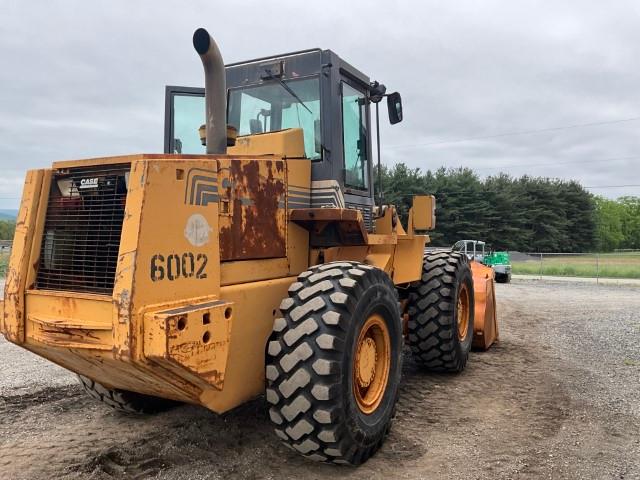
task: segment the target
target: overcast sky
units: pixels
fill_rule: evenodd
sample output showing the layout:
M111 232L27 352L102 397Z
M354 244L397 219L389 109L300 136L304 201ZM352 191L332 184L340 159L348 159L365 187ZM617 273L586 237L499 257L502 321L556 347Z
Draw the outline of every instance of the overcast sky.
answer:
M424 169L467 166L484 176L501 172L578 179L584 186L640 185L640 1L455 1L386 2L365 1L271 2L157 1L1 1L0 11L0 208L17 208L25 169L49 166L55 160L144 152L161 152L163 147L164 86L168 84L202 86L202 66L191 45L192 32L204 25L218 41L226 63L311 47L329 48L373 78L402 93L405 121L382 131L383 161L388 164L399 162ZM640 195L640 186L591 189L605 196ZM554 130L518 135L502 135L546 129ZM561 128L596 123L578 128Z

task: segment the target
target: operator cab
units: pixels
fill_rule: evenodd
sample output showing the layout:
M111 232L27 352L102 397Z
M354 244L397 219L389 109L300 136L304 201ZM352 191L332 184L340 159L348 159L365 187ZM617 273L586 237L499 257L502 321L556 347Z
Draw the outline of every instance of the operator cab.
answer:
M238 136L259 134L291 128L303 129L305 157L312 161L312 181L331 181L342 194L344 204L335 206L361 209L366 224L371 225L374 201L370 107L384 96L384 88L328 50L313 49L226 65L227 109L227 124L236 128ZM206 148L201 144L198 128L205 123L205 88L167 86L166 90L165 109L165 153L206 154ZM391 123L402 121L401 97L396 93L387 96Z
M480 263L483 263L486 252L485 251L486 244L484 241L470 240L461 240L452 245L452 250L463 253L470 259L468 260L474 260Z

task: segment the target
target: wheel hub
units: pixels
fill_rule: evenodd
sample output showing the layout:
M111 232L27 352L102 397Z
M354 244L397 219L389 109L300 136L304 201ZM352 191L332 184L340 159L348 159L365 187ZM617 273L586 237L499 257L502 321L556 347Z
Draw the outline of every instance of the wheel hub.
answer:
M352 378L354 396L359 409L366 414L372 414L380 404L386 391L391 364L391 343L389 331L383 317L377 313L371 315L366 321L359 333L356 345L352 366L353 372Z
M458 337L462 342L466 337L468 332L470 316L470 303L469 292L466 284L463 284L460 289L457 304L457 317Z
M373 379L375 374L376 352L375 340L367 336L361 344L357 354L356 363L357 367L356 370L359 387L368 387Z

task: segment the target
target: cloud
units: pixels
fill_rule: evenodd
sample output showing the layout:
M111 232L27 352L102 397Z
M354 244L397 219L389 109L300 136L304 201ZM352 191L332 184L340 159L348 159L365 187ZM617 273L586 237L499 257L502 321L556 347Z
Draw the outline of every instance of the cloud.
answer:
M125 2L40 1L2 2L0 34L0 165L3 169L0 185L0 209L18 205L25 169L48 166L54 160L162 150L164 84L202 85L201 66L190 45L193 29L203 25L214 33L228 62L317 46L331 48L353 65L403 94L405 121L397 126L382 125L383 159L386 163L404 162L413 167L429 168L467 166L484 175L504 171L516 175L526 174L577 179L586 186L640 184L639 158L628 158L640 155L640 121L430 146L396 147L560 126L621 119L640 116L640 70L636 66L640 53L639 8L637 2L626 1L604 4L596 0L554 2L463 1L302 3L291 1L272 3L251 1L240 4L201 1ZM604 195L640 194L640 188L613 188L592 190Z

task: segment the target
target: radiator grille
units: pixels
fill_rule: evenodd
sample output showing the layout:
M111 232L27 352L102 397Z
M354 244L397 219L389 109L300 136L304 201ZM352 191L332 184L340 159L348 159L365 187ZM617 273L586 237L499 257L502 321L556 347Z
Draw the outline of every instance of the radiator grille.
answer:
M124 214L130 165L126 164L75 168L54 171L49 198L36 283L36 288L41 289L111 294L113 289Z
M362 213L363 219L365 226L370 233L373 229L372 208L369 206L360 204L350 203L346 203L346 208L351 209L357 209Z

